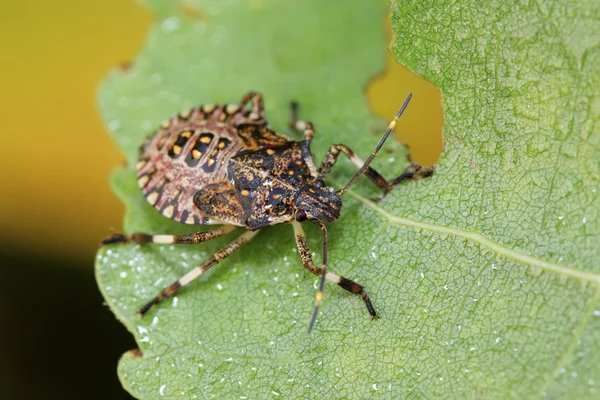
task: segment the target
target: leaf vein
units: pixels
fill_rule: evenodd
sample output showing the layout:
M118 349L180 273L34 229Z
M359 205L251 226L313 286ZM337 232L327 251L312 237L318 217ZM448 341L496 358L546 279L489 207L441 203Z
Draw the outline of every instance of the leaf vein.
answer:
M450 235L466 239L478 244L498 254L523 264L534 266L553 273L571 278L592 283L600 287L600 274L581 270L574 267L562 265L543 260L531 255L505 247L498 243L491 240L480 233L467 231L458 228L448 227L396 216L390 213L372 201L352 191L348 191L352 196L376 213L388 220L391 224L421 229L437 233Z
M569 359L575 350L579 341L585 332L585 328L594 314L595 309L600 301L600 290L596 290L595 296L590 300L585 309L581 318L572 331L572 338L563 355L559 358L556 366L542 387L539 394L541 398L548 388L559 374L561 370L569 361Z

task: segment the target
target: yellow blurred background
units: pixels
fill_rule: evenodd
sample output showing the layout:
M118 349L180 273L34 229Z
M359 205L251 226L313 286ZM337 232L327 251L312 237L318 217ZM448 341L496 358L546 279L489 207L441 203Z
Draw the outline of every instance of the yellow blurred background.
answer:
M3 95L0 99L3 144L0 151L0 173L3 188L0 200L0 216L3 245L60 257L92 257L100 240L113 228L120 229L123 208L108 189L108 176L112 168L121 162L122 157L103 128L98 115L95 94L98 83L110 68L132 59L142 45L152 20L151 12L130 0L79 1L63 0L56 2L28 0L3 0L1 47L2 71L0 78ZM415 94L410 111L402 119L398 130L401 140L412 145L413 157L424 164L434 163L441 149L441 108L432 113L431 104L440 104L438 91L434 86L410 73L399 65L388 55L386 74L374 79L368 90L370 104L375 112L387 118L393 116L408 89ZM411 138L406 133L419 133Z
M123 209L108 188L108 172L123 159L100 124L96 102L96 87L109 68L130 59L142 45L152 20L150 12L129 0L77 1L2 0L1 27L4 33L0 36L2 67L0 78L2 92L0 114L3 144L0 151L0 174L3 187L0 202L0 216L4 246L19 247L28 252L33 251L65 257L93 255L100 238L107 234L109 227L119 228ZM91 262L85 266L91 268Z
M131 337L104 307L93 278L94 255L101 239L113 229L120 230L124 208L108 188L109 172L124 160L104 129L97 113L96 88L108 70L133 58L142 45L152 22L152 13L131 0L80 1L0 0L1 87L0 112L2 143L0 147L0 220L2 228L0 242L0 327L0 398L128 398L116 378L116 361L124 350L135 346ZM434 164L441 150L442 114L438 89L405 70L388 55L386 73L374 79L367 91L373 111L386 118L393 116L408 90L415 94L410 108L398 125L399 137L411 146L414 160L424 164Z

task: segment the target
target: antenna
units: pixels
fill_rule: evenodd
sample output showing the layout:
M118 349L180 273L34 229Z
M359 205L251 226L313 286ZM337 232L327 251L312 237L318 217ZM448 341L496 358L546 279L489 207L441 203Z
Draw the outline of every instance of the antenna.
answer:
M380 140L378 144L375 149L359 170L350 180L343 189L341 189L336 193L341 196L352 186L359 176L363 174L367 169L369 165L372 161L387 139L396 126L396 122L403 113L407 107L412 97L412 93L409 93L404 103L394 118L389 124L383 136Z

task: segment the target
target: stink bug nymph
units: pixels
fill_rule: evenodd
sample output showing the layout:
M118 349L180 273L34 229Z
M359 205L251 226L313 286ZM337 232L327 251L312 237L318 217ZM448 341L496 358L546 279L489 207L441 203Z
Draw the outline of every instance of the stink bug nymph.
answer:
M303 133L303 140L295 141L273 130L265 120L262 95L250 91L238 104L220 105L203 105L181 113L164 122L159 129L142 143L136 168L138 184L148 202L165 216L185 224L223 225L217 229L185 235L115 234L102 242L108 244L120 242L195 244L225 235L236 227L244 227L246 231L203 263L163 290L138 311L143 315L152 307L176 292L249 241L264 227L281 223L290 223L293 228L298 249L304 267L310 272L321 277L313 313L308 326L308 333L314 327L326 280L332 281L345 290L359 296L364 302L371 318L377 315L363 286L351 280L327 271L327 224L338 220L342 207L342 197L360 175L364 174L375 184L386 192L403 181L432 175L433 170L413 163L401 174L389 182L369 165L395 127L396 121L403 113L411 98L410 93L373 151L364 163L349 147L342 144L332 145L319 168L315 166L309 147L314 134L313 123L297 120L297 104L292 103L290 125L293 130ZM341 152L359 169L345 187L337 191L330 191L324 182ZM301 222L310 221L318 225L323 235L322 268L315 266L308 248Z

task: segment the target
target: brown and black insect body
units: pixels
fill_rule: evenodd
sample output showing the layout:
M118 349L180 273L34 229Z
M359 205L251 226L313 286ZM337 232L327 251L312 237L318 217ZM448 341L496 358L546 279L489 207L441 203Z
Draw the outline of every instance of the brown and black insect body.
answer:
M143 315L154 305L169 297L250 240L264 227L282 223L292 223L301 260L307 271L321 277L308 333L314 327L323 295L325 281L329 280L349 292L361 297L371 317L376 317L376 313L364 288L354 281L327 271L327 247L328 241L326 225L339 219L342 207L342 197L360 175L365 174L369 179L386 192L403 181L432 175L433 169L413 164L395 179L388 181L369 165L393 130L397 120L403 113L411 98L410 94L365 163L343 144L332 145L319 168L315 166L309 147L314 134L314 124L297 120L297 105L293 103L290 125L294 130L303 132L303 140L295 141L272 130L265 120L262 96L250 91L239 103L222 106L204 105L179 114L164 122L158 130L142 144L137 168L138 184L149 203L165 216L186 224L219 224L223 227L207 232L197 232L185 235L116 234L102 243L107 244L120 242L197 244L227 234L236 227L244 227L247 231L194 269L169 286L138 311ZM342 190L334 192L323 183L340 153L344 153L359 170ZM313 262L301 223L308 220L318 225L323 235L323 264L320 269Z

